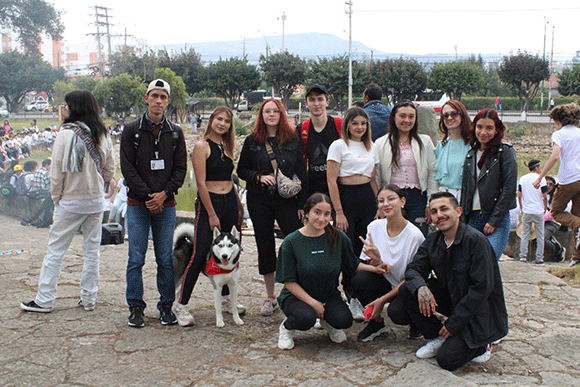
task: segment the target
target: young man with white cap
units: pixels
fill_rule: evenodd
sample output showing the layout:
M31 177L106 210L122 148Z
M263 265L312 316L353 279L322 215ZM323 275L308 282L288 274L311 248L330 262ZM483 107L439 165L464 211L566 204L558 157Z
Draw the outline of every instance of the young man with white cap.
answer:
M180 127L170 122L164 114L166 108L170 102L170 85L162 79L156 79L150 83L145 98L149 110L138 119L126 125L121 137L121 168L128 190L126 218L129 245L128 254L126 299L130 310L128 325L134 327L144 327L143 311L146 307L143 296L142 268L145 262L150 229L152 234L157 268L157 286L160 297L157 307L160 312L160 320L163 325L171 325L177 322L172 306L175 298L174 275L172 260L172 247L176 216L174 196L183 183L187 169L187 157L184 136Z
M522 214L523 231L521 236L520 251L520 262L527 262L529 240L532 224L535 224L536 242L537 240L535 264L544 265L544 217L547 207L547 200L548 186L545 178L541 178L540 188L535 188L533 183L538 177L541 172L540 161L533 158L527 165L530 172L520 178L518 186L518 201Z

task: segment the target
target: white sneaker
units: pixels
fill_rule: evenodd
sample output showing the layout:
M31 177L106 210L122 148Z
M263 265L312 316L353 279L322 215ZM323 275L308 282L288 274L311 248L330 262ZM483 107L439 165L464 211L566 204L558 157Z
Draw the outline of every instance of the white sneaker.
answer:
M342 343L346 341L346 335L343 330L332 327L327 321L321 319L320 323L323 328L328 332L330 340L334 342L335 343Z
M522 262L526 263L527 261L527 259L525 258L520 258L519 261Z
M483 354L473 358L471 361L477 363L483 363L489 361L491 356L491 346L489 343L487 346L486 344L486 349L484 353Z
M195 324L195 322L194 318L191 314L187 309L187 305L183 305L181 306L176 306L175 309L175 313L177 320L178 324L183 327L187 326L191 326Z
M225 299L222 299L222 310L223 312L231 314L231 309L232 303L231 305L231 300L229 297ZM238 303L237 306L239 315L242 315L246 313L246 307Z
M263 305L261 309L261 315L265 316L272 315L279 307L279 306L276 299L270 297L265 300Z
M281 324L279 330L279 335L278 346L279 348L284 350L284 349L288 350L293 348L294 346L292 331L285 328L284 324L286 320L286 318Z
M436 338L431 340L424 346L419 349L416 353L417 358L426 359L431 358L436 356L439 350L443 344L445 340L441 335Z
M349 303L349 308L354 320L359 321L363 321L365 320L364 311L363 307L359 300L355 298L351 298L350 302Z
M317 318L314 326L315 329L323 329L322 325L321 324L320 319Z

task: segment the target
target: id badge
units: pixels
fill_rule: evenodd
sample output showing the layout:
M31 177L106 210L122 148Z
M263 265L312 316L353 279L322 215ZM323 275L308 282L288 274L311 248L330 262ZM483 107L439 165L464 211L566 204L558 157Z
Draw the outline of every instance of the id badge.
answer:
M163 159L159 160L151 160L151 170L162 170L165 168Z

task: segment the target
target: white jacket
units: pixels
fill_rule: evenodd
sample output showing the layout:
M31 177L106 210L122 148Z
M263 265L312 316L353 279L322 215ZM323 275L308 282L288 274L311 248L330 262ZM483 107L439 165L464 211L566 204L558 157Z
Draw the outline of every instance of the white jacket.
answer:
M439 184L435 181L436 173L436 158L434 150L434 146L430 136L423 134L418 134L423 144L423 149L421 150L418 143L413 140L411 142L413 155L417 165L419 180L422 192L427 191L427 197L439 190ZM392 155L391 146L388 134L379 138L375 143L379 156L380 161L376 168L375 177L377 184L379 188L383 185L389 184L391 179L392 165Z

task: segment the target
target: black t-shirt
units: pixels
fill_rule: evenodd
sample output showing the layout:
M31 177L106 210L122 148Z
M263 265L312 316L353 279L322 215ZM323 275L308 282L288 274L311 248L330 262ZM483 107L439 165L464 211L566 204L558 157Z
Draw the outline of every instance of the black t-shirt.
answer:
M328 150L333 141L339 138L333 117L328 115L326 124L324 128L321 132L317 132L314 128L312 121L310 123L307 148L308 169L309 187L309 195L318 192L329 194L326 171L327 164L326 162Z

